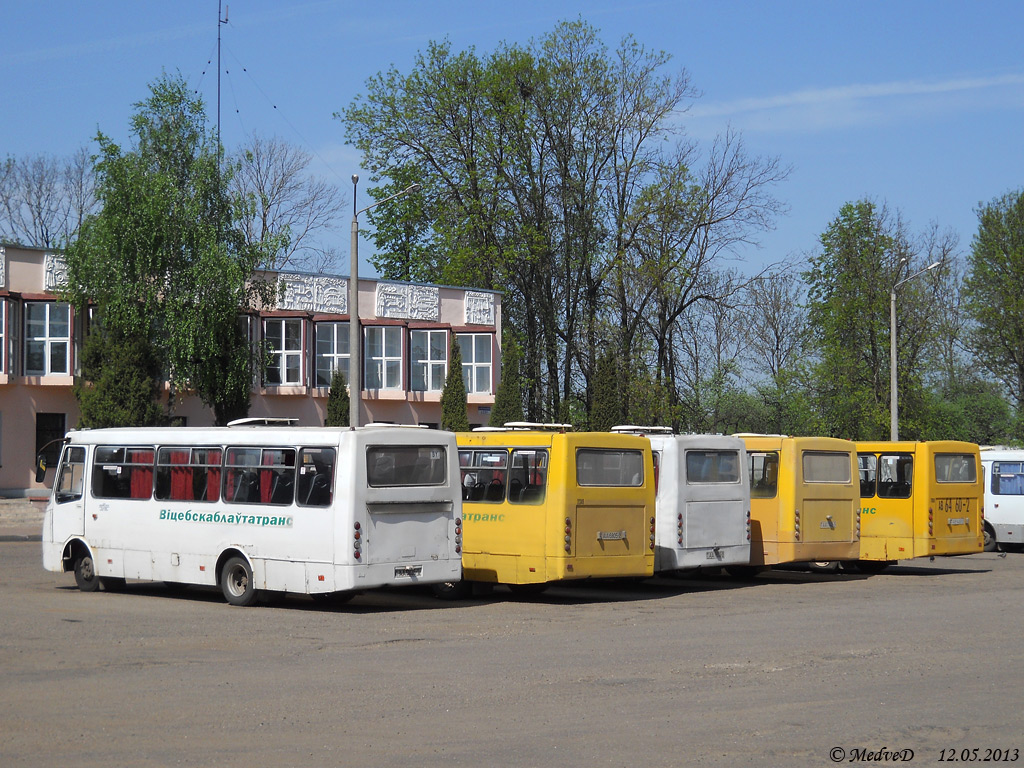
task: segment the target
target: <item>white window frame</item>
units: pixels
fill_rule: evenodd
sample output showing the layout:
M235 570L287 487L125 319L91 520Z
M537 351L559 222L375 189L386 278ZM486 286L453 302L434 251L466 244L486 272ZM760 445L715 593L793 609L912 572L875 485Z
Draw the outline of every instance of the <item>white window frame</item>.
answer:
M7 347L8 337L6 331L7 299L0 298L0 374L6 373L7 357Z
M467 394L487 395L492 393L494 345L494 334L458 333L457 338L462 356L462 374ZM486 361L477 358L478 340L485 340L488 357ZM478 386L481 382L485 382L485 386Z
M443 390L448 369L449 339L447 329L411 329L409 333L410 361L410 391L439 392ZM425 342L424 346L425 356L414 357L416 348L415 339L417 334L423 334ZM435 357L432 341L436 336L440 336L443 340L439 351ZM423 386L417 386L418 371L422 371Z
M340 369L344 375L347 384L351 384L350 379L350 362L351 356L349 351L340 351L342 347L349 348L349 321L325 321L315 323L314 335L315 349L315 365L316 387L329 387L335 371ZM330 331L330 338L321 339L321 329ZM326 374L326 382L321 378L321 374Z
M24 325L24 357L25 375L33 376L70 375L72 322L70 304L62 302L38 301L25 302L23 315ZM44 330L42 335L30 335L29 318L30 308L45 307L43 322ZM66 335L51 335L54 311L61 307L66 314ZM43 368L29 368L30 357L29 350L32 345L41 345L43 354ZM64 344L63 370L54 370L52 365L55 346Z
M363 386L364 390L399 391L403 389L402 366L404 358L404 328L400 326L364 326L363 340L364 344L363 361ZM388 336L392 337L391 342L397 336L399 347L397 354L388 354ZM371 337L380 335L380 355L373 355ZM375 386L371 386L371 370L375 377Z
M263 323L264 340L268 344L272 361L267 367L264 383L268 386L297 386L302 384L303 368L303 318L264 318ZM289 325L298 324L297 347L288 347L290 340L287 332ZM272 338L269 331L272 327L279 329L279 339L285 348L279 350L276 345L278 338ZM273 382L270 378L271 371L277 371L279 381ZM290 368L289 362L298 363Z

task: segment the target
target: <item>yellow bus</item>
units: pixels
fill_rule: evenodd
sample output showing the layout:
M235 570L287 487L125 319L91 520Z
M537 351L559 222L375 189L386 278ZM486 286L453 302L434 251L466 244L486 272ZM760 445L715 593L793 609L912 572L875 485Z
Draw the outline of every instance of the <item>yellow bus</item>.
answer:
M876 570L898 560L927 556L967 554L983 551L983 487L978 445L957 441L900 442L857 442L860 487L862 532L859 558L861 569Z
M466 593L471 583L506 584L518 591L537 591L550 582L597 577L645 577L653 575L655 548L655 482L650 441L639 436L602 433L572 433L570 425L543 425L522 422L457 434L463 498L462 560L464 585L455 581L436 591L442 596L456 597Z
M859 557L860 513L855 444L849 441L834 438L742 434L746 447L751 491L751 538L750 565L755 568L786 563L833 560L855 560Z

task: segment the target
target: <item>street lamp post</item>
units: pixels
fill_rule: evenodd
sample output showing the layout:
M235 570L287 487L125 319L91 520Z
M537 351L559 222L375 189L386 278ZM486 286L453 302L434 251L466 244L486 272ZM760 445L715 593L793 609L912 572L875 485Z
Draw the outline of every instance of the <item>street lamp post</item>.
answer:
M413 184L403 190L356 211L356 193L359 177L354 173L351 178L353 183L353 214L351 228L349 291L348 307L350 320L349 337L350 358L349 375L350 408L349 413L350 428L353 429L359 426L362 385L361 374L361 328L358 305L358 215L382 204L417 190L420 184Z
M898 411L897 378L896 321L896 292L899 287L911 280L939 266L942 261L938 261L925 268L895 283L890 294L890 441L898 441Z

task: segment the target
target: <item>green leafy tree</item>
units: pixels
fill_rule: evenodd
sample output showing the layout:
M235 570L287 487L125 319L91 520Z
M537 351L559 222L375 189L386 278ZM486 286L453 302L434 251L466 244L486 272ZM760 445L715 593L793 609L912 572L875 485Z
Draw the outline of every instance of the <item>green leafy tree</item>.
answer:
M810 269L802 275L808 286L808 330L815 361L810 382L826 434L855 439L885 439L889 436L890 295L897 283L923 268L923 247L911 239L899 215L892 217L886 208L867 201L846 204L821 237L822 252L810 258ZM901 436L914 439L920 432L926 409L924 390L926 350L935 333L928 319L935 315L936 290L926 275L901 285L897 294L897 349Z
M462 432L470 430L467 412L467 394L463 378L461 349L453 333L450 354L449 368L441 397L441 408L442 412L441 429L456 432Z
M631 350L647 341L639 337L654 326L668 354L671 321L685 308L704 299L701 277L729 247L769 225L778 205L765 191L786 174L775 162L749 157L735 133L713 143L704 169L691 167L702 155L682 137L678 117L695 93L684 70L671 71L669 55L649 49L628 35L611 51L583 19L563 23L528 45L504 44L488 55L453 50L449 42L431 43L406 73L393 68L368 79L364 93L338 116L380 189L370 192L377 199L415 182L422 185L418 194L372 212L383 275L399 279L423 279L503 291L503 321L523 340L522 367L525 411L530 420L560 419L583 408L583 421L589 419L591 384L611 326L622 379L633 375ZM676 370L664 369L661 377L671 380Z
M76 379L74 390L80 409L79 428L94 428L128 426L153 426L165 423L163 410L159 403L160 357L148 339L140 337L128 338L108 333L97 326L85 339L82 354L82 376Z
M68 271L66 297L82 310L94 301L104 327L115 338L150 341L175 392L193 392L211 409L218 424L247 413L251 386L260 355L253 355L238 320L240 312L261 302L273 302L273 289L253 276L256 267L276 246L273 237L258 248L247 245L239 221L244 212L242 201L229 197L230 169L221 172L217 142L208 130L202 103L180 77L163 76L152 84L149 98L137 104L131 123L134 146L126 152L100 131L97 136L100 152L95 167L99 212L85 220L78 238L65 249Z
M1024 190L1017 190L994 200L977 211L979 222L968 259L968 268L963 290L966 297L967 310L976 325L971 339L977 361L1005 386L1015 403L1018 414L1024 414L1024 289Z
M350 398L344 374L340 369L335 369L332 375L328 398L325 426L350 426Z
M518 345L510 338L506 338L503 347L501 377L488 425L499 427L509 422L523 421L524 417L522 404L523 400L523 393L519 369L520 363L520 357Z

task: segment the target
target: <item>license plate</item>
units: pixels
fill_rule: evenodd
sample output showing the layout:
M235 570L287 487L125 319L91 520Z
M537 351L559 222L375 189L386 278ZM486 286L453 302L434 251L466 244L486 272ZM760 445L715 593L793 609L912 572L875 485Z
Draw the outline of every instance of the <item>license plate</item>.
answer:
M416 566L399 566L395 568L395 578L408 578L417 577L422 574L422 568L421 564Z
M597 531L597 540L601 541L616 540L623 540L627 538L627 534L625 530L619 531Z

